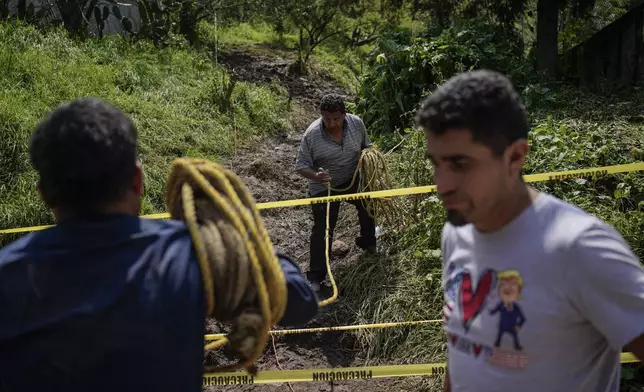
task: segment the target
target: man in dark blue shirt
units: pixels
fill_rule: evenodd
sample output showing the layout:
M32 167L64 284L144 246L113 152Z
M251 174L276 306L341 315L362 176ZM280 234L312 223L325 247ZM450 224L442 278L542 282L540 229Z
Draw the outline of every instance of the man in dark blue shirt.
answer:
M52 209L58 224L54 227L25 236L0 250L0 391L182 391L201 391L206 311L201 275L189 231L183 222L141 219L139 215L143 186L141 165L137 157L137 131L129 118L112 106L97 99L82 99L60 107L36 128L30 144L31 161L39 175L38 188L45 203ZM279 324L283 326L305 324L317 314L318 299L296 265L286 256L278 254L288 288L288 302L285 314Z

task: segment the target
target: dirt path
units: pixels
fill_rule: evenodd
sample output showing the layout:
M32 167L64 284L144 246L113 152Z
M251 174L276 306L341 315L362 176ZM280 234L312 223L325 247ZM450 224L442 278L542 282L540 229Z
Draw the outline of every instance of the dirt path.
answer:
M220 54L220 59L244 79L256 82L270 81L271 77L278 77L288 88L299 109L291 117L296 131L266 141L258 148L238 151L236 156L228 165L242 178L258 202L303 198L306 192L306 181L292 171L302 135L309 123L317 118L316 103L323 94L329 91L345 93L337 84L327 81L312 88L313 83L303 78L297 78L285 74L288 64L286 60L253 57L242 53ZM323 368L360 366L364 363L352 333L333 332L282 336L275 336L274 346L270 338L263 356L257 363L260 370ZM309 258L308 252L310 231L312 222L308 206L263 210L262 215L274 245L283 250L297 261L303 271L307 271ZM340 382L298 383L291 384L291 390L287 384L210 387L205 390L252 391L372 391L379 390L414 391L418 380L408 379L381 379ZM360 258L361 250L355 246L353 240L359 231L354 207L346 204L342 206L335 239L345 242L349 247L349 253L342 258L334 257L332 268L341 263L357 262ZM337 302L322 309L318 315L307 327L337 326L346 324L337 313L338 302L342 301L342 282L337 282L340 292ZM220 332L214 323L208 327L211 333Z

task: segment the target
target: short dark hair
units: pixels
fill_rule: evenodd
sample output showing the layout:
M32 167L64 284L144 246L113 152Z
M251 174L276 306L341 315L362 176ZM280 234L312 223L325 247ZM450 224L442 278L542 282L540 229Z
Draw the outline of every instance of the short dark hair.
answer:
M341 95L335 94L327 94L322 97L320 105L320 112L327 112L332 113L336 112L345 113L346 111L344 100Z
M488 70L477 70L456 75L450 79L425 100L416 117L417 123L429 132L440 135L451 129L468 129L472 134L472 139L477 142L488 146L496 156L500 156L510 144L520 139L527 139L530 126L519 95L508 78L500 73Z
M103 205L119 201L131 183L136 169L137 155L137 130L133 123L123 112L107 102L94 98L84 98L63 105L50 112L47 117L35 128L30 142L29 151L32 165L39 174L43 198L50 207L60 207L67 210L82 212L90 212Z

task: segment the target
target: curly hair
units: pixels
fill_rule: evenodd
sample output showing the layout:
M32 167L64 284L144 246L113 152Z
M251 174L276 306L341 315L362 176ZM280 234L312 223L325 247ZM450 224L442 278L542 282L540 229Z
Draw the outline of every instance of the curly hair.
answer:
M489 147L496 156L500 156L510 144L520 139L527 139L530 126L523 106L517 93L509 79L503 74L489 70L477 70L456 75L450 79L425 100L416 116L416 122L428 132L440 135L452 129L466 129L471 132L473 140Z
M131 183L136 170L137 156L137 131L131 120L121 111L107 102L93 98L84 98L65 104L50 112L47 117L35 128L30 142L29 151L32 165L40 176L40 186L44 201L52 208L59 207L75 211L93 211L100 206L120 200Z
M327 112L334 113L336 112L345 113L346 111L344 100L340 95L336 94L327 94L322 97L320 105L320 112Z

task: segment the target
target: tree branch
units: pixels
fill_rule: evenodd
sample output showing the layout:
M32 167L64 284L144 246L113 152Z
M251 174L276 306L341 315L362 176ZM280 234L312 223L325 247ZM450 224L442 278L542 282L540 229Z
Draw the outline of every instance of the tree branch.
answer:
M351 29L350 28L348 29L340 30L329 34L319 39L315 42L311 44L311 46L307 52L304 61L307 62L314 49L323 42L336 35L341 34L342 34L347 31Z

